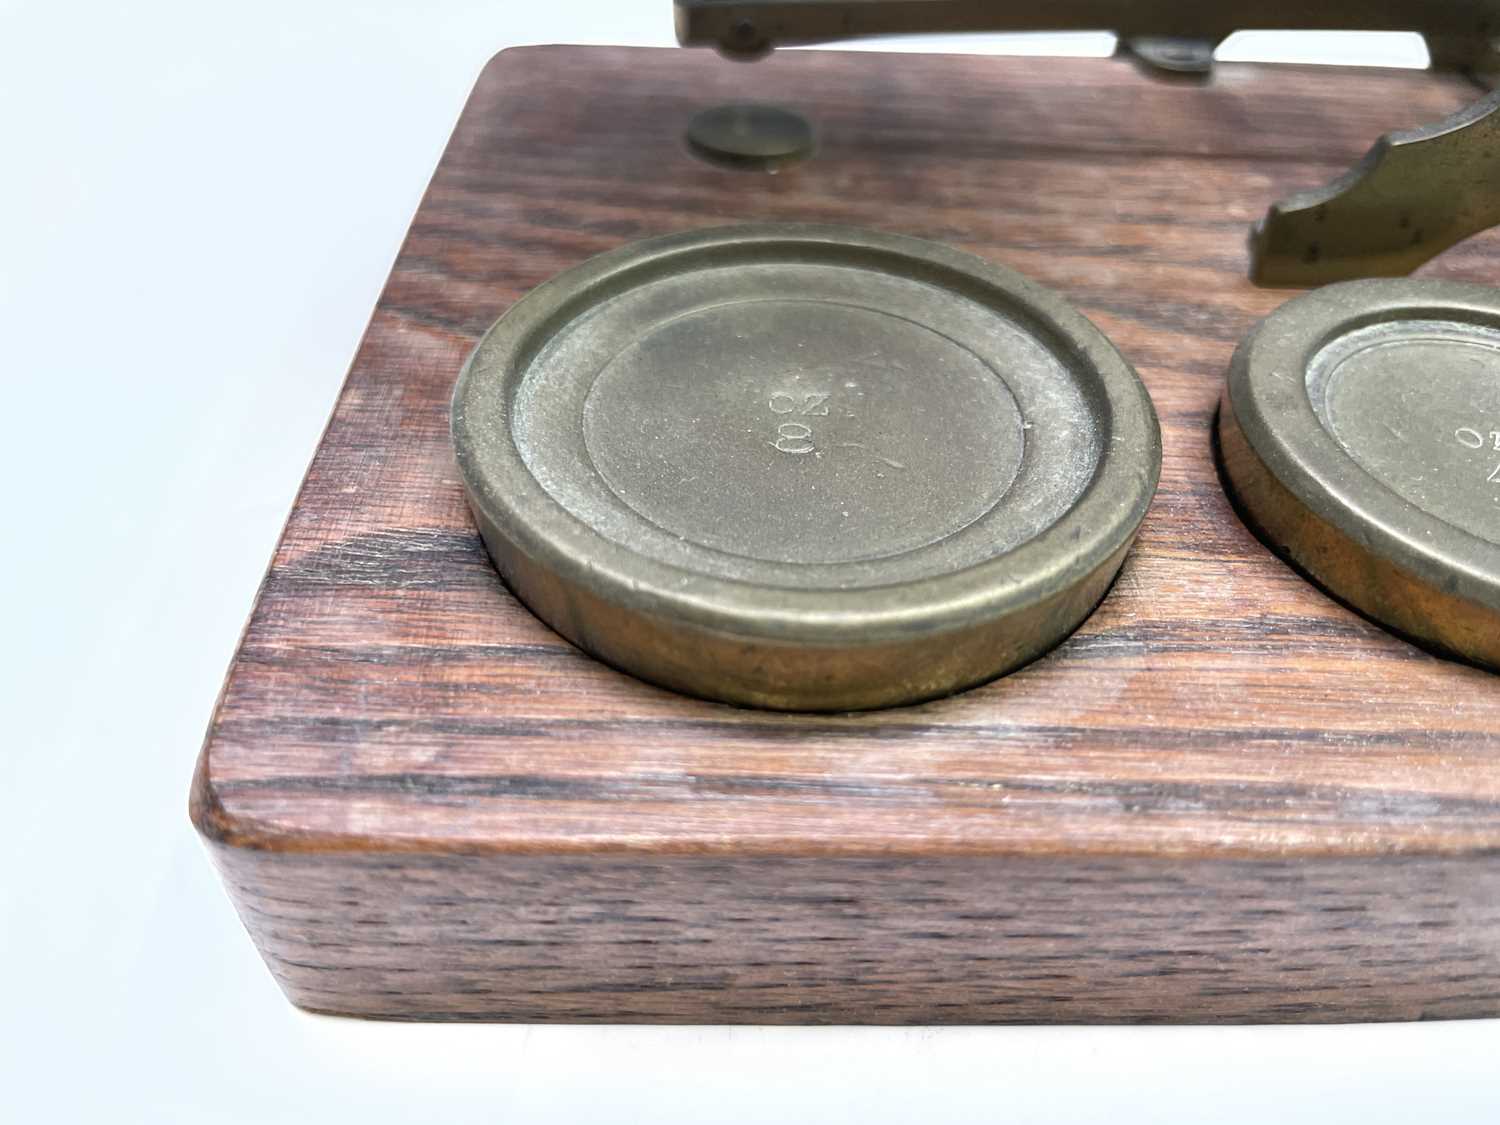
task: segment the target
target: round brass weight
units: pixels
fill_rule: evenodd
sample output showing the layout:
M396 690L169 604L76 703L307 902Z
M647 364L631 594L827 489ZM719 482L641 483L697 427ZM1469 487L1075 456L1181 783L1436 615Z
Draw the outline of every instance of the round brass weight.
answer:
M538 288L505 314L475 349L454 392L452 430L459 465L485 542L505 581L536 614L586 651L652 682L704 697L781 709L845 711L929 699L986 680L1031 660L1065 638L1104 596L1149 505L1161 466L1157 419L1140 380L1096 328L1057 297L1006 270L931 242L846 228L765 224L654 238L593 259Z
M1330 592L1395 631L1467 660L1500 668L1500 289L1445 282L1405 279L1351 282L1328 287L1290 301L1260 325L1235 353L1220 411L1219 436L1227 484L1249 523L1272 548Z

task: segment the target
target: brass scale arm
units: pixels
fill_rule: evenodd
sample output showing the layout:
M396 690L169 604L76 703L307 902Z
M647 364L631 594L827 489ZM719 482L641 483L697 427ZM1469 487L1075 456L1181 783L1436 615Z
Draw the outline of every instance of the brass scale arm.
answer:
M1465 72L1486 88L1499 73L1500 0L1143 0L1062 0L1046 5L997 0L676 0L676 33L681 44L713 46L734 57L755 58L778 45L801 45L875 36L926 33L1108 30L1119 36L1121 48L1158 76L1198 78L1210 73L1215 46L1236 30L1375 30L1416 32L1424 36L1435 67ZM1453 244L1500 223L1500 90L1441 123L1384 136L1355 168L1324 188L1300 193L1273 205L1251 234L1251 278L1262 285L1312 285L1354 277L1404 275Z

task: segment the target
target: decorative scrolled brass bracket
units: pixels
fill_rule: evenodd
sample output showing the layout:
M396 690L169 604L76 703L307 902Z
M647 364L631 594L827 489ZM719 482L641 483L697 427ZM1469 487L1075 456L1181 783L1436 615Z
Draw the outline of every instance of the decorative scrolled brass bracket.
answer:
M1294 195L1273 205L1251 234L1251 279L1258 284L1276 286L1310 286L1343 279L1405 275L1450 246L1500 223L1500 94L1498 90L1439 124L1384 135L1359 164L1326 187Z

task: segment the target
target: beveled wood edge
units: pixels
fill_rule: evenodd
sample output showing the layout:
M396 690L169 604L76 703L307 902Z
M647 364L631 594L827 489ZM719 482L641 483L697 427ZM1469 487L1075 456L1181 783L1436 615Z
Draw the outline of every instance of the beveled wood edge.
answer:
M891 860L1045 858L1074 860L1153 859L1285 862L1299 860L1378 860L1386 857L1479 860L1500 856L1500 843L1472 844L1436 841L1417 847L1394 847L1357 839L1343 844L1232 841L1206 845L1185 829L1181 842L1124 843L1109 837L1087 836L1065 844L1027 840L966 844L948 837L907 845L844 838L818 842L757 839L573 840L494 836L484 839L459 839L429 836L387 837L293 830L270 820L229 813L213 789L209 746L205 746L195 769L188 801L190 821L204 842L216 850L273 852L290 855L412 855L449 856L718 858Z

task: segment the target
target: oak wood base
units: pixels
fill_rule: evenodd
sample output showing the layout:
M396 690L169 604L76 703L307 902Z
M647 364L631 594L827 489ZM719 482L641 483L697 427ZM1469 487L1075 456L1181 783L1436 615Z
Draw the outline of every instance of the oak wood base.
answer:
M1224 66L1206 89L1153 84L1127 63L787 52L748 68L689 51L541 47L500 55L483 74L404 245L271 566L212 723L193 788L193 813L252 936L291 999L317 1011L406 1019L897 1022L1421 1019L1500 1014L1500 677L1428 655L1337 605L1279 562L1236 519L1213 469L1212 417L1232 348L1285 296L1244 280L1246 227L1274 197L1328 180L1384 131L1440 118L1474 94L1453 80L1410 72ZM447 400L466 350L510 302L564 268L633 238L725 222L774 219L846 222L939 239L1019 269L1079 304L1139 368L1162 415L1163 484L1136 548L1103 606L1059 650L1000 682L921 707L851 716L795 716L731 709L654 689L580 655L521 608L495 577L465 505L447 437ZM698 108L758 97L807 112L822 134L818 156L774 177L719 169L689 156L680 133ZM1427 272L1482 282L1500 276L1500 242L1488 235L1448 253Z

